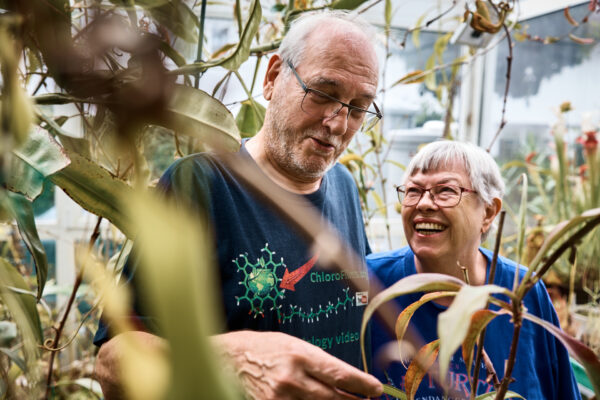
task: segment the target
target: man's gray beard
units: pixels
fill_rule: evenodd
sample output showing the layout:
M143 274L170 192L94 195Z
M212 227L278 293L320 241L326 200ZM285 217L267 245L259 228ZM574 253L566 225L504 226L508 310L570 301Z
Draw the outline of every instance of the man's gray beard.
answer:
M293 152L297 133L292 132L285 124L285 119L279 117L278 109L271 115L270 122L270 126L266 143L266 151L269 158L290 175L297 177L303 180L313 180L320 179L329 170L333 167L339 156L332 162L323 168L321 162L311 162L303 159ZM309 136L322 137L320 133L310 130L302 132L302 137L309 137Z

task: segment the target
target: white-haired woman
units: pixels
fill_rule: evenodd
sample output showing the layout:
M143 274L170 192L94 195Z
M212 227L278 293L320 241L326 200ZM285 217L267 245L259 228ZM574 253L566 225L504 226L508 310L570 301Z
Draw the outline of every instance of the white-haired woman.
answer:
M370 270L386 287L407 276L417 273L442 273L464 279L464 275L459 265L467 268L470 285L486 284L492 253L480 246L501 208L504 185L498 166L489 154L475 145L453 141L437 141L424 146L411 161L405 174L403 184L396 189L402 206L402 219L408 246L394 251L370 255L367 259ZM529 400L580 399L566 349L542 328L525 320L522 328L518 345L517 361L509 389ZM501 379L513 335L513 325L506 315L495 318L488 327L484 347ZM427 343L437 339L437 317L452 302L451 298L443 298L437 302L429 302L420 307L411 320L411 324ZM377 351L392 339L375 323L371 332L377 374L384 382L389 378L394 385L403 389L406 370L402 364L377 365ZM468 399L471 391L465 363L459 350L452 358L446 382L449 388L449 399ZM558 325L558 320L544 286L540 283L534 287L524 299L524 304L530 313ZM511 289L517 267L513 261L499 257L494 284ZM427 375L420 385L415 399L441 399L443 394L438 377ZM486 382L486 370L480 365L478 394L494 391L493 382ZM421 298L421 293L399 297L397 301L402 309ZM523 275L526 269L519 266L519 275ZM437 368L433 367L429 374L437 374Z

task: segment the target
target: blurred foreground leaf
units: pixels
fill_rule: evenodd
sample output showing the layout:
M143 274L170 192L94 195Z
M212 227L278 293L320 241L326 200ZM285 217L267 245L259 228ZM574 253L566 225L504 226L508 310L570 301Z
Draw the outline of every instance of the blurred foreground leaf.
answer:
M474 399L477 400L494 400L496 397L496 391L492 391L494 392L489 392L478 396ZM504 399L515 398L525 399L523 397L516 393L511 391L507 391L506 396L505 394Z
M252 100L247 100L242 102L242 106L236 117L236 123L243 137L252 137L259 131L263 124L266 110L264 106Z
M223 374L223 367L214 353L208 336L216 333L221 325L219 301L215 290L216 286L215 267L212 263L213 241L203 229L197 216L190 215L182 209L160 200L156 196L136 194L123 199L134 224L140 228L135 242L141 258L137 276L149 307L157 318L162 332L170 345L170 359L172 367L170 390L167 398L182 399L204 398L213 399L239 399L235 384Z
M165 123L166 127L200 140L213 148L222 150L237 151L240 145L240 134L233 116L223 104L203 91L182 85L175 85L172 99L167 111L170 117Z

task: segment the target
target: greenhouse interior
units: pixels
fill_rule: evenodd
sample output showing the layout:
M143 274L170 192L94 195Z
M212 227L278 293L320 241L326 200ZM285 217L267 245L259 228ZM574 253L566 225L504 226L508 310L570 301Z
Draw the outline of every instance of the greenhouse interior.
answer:
M599 0L19 0L0 4L1 239L0 278L0 399L417 399L600 399L600 186L600 4Z

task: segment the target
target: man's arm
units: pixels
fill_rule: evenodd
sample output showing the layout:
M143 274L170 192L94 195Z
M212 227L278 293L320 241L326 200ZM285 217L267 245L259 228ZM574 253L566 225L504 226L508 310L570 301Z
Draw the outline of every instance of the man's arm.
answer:
M282 333L272 332L237 331L213 336L212 340L218 350L232 365L243 387L248 398L265 400L276 399L356 399L351 393L367 397L374 397L382 394L382 385L377 379L330 355L321 349L300 339ZM148 346L166 348L166 342L159 337L143 332L136 331L119 335L103 344L99 352L96 367L96 376L107 400L124 398L124 393L120 382L119 365L121 351L119 347L123 345L123 335L135 335L135 339Z

